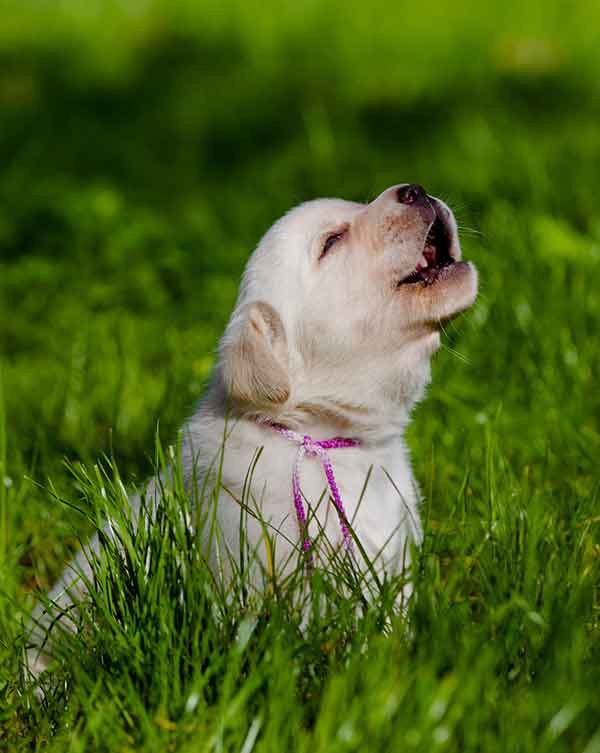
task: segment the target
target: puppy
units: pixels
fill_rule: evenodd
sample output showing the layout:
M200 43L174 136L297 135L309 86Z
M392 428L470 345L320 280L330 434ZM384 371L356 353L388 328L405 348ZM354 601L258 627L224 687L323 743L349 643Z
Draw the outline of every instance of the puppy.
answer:
M418 185L404 184L391 187L368 205L333 199L312 200L291 210L269 229L248 261L236 305L219 346L219 355L207 394L183 430L182 464L185 483L203 483L212 474L226 433L215 514L219 533L209 555L211 566L227 579L239 545L240 504L248 471L259 447L264 449L252 473L256 516L246 515L245 539L257 555L257 564L286 570L298 548L315 567L323 563L319 538L325 535L329 544L352 551L354 537L380 573L395 574L406 564L407 542L420 543L419 496L403 435L412 410L430 380L430 358L440 345L440 326L473 304L477 291L477 273L472 263L462 261L455 217L449 208ZM85 549L49 595L56 609L37 610L29 655L30 671L36 676L46 667L48 648L42 649L46 631L55 616L85 594L78 571L91 576ZM276 562L268 564L264 521L276 540ZM249 574L259 588L264 570L258 566ZM150 482L147 494L159 503L156 482ZM327 489L333 502L316 504ZM139 514L140 499L133 499L134 514ZM314 503L307 516L303 500ZM369 472L370 480L358 504ZM98 550L97 537L89 547Z

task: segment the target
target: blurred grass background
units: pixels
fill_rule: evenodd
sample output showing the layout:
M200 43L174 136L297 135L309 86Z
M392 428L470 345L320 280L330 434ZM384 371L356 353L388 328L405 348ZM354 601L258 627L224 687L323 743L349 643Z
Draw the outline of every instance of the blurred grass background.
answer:
M474 531L489 499L492 455L500 465L503 500L515 504L515 516L533 504L551 530L564 517L565 534L556 547L568 547L577 526L586 526L586 563L595 568L599 558L597 523L578 514L580 500L597 499L600 450L599 344L600 198L600 10L594 2L527 2L389 3L328 0L263 4L233 0L215 4L173 0L0 2L0 340L6 445L2 471L0 559L7 614L28 608L27 592L35 584L45 588L62 567L82 520L51 499L45 487L48 476L69 497L77 494L63 460L93 462L102 452L113 451L124 477L131 482L148 474L156 424L169 440L202 392L214 348L232 306L244 262L265 229L292 204L321 195L368 201L392 183L418 181L456 208L466 254L480 269L482 294L475 310L452 326L434 365L434 383L409 432L415 468L427 497L426 515L431 532L441 537L440 566L468 587L462 560L464 525L450 516L459 493ZM598 641L598 594L583 620Z

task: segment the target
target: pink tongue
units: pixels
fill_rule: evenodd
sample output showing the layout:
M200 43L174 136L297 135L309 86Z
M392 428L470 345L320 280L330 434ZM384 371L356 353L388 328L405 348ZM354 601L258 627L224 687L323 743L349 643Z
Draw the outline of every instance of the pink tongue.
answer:
M437 251L435 246L431 245L426 245L424 249L423 254L427 260L428 264L431 266L437 266Z

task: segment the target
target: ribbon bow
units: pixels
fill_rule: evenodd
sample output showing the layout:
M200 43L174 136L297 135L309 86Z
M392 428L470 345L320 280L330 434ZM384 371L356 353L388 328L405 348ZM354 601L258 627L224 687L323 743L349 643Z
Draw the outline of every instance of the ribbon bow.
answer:
M352 541L347 522L347 517L333 471L332 465L327 450L360 446L360 440L351 438L336 437L324 440L315 440L308 435L304 435L273 423L272 428L287 439L299 445L292 473L292 487L295 509L300 531L303 537L302 544L303 551L308 553L311 547L311 540L308 533L307 520L300 489L300 470L302 461L305 456L318 457L322 465L338 516L345 548L351 551Z

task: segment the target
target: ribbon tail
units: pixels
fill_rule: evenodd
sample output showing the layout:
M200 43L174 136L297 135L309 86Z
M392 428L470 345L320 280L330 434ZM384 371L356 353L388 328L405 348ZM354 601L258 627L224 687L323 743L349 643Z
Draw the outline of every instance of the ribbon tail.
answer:
M300 466L306 450L301 446L298 451L292 476L292 488L295 508L302 541L302 548L305 553L309 553L310 562L312 559L312 554L310 554L311 542L308 532L308 527L305 509L302 500L300 485Z
M321 459L332 497L338 516L344 544L347 550L352 550L352 539L347 522L347 516L335 478L330 460L326 452L322 452Z

